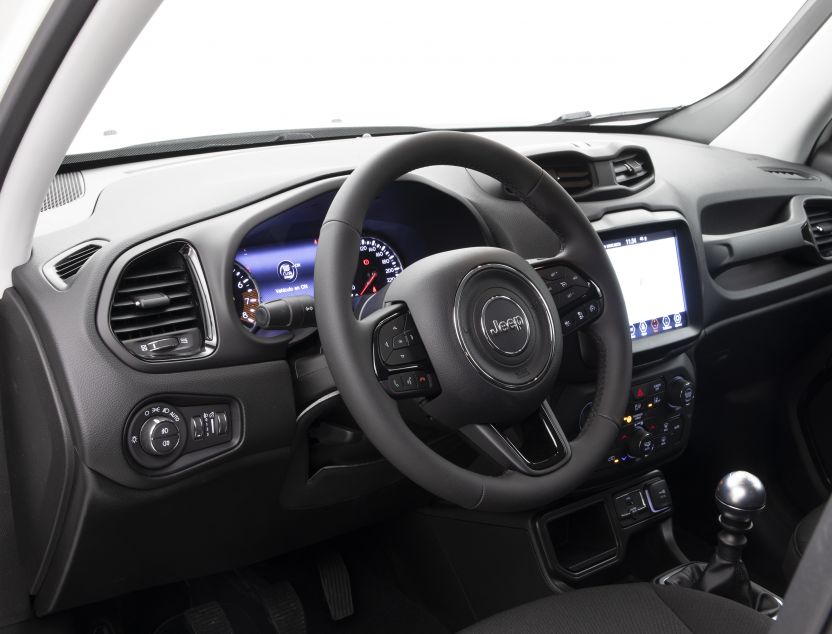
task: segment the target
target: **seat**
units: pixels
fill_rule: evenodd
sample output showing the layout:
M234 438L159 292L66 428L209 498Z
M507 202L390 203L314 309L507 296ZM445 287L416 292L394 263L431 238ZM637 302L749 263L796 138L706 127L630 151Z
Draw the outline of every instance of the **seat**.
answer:
M796 569L816 528L824 508L826 504L822 504L810 512L800 521L794 531L784 556L783 569L788 580L793 576Z
M637 583L583 589L538 600L492 616L464 630L463 634L500 634L518 632L529 634L567 633L572 634L631 634L756 634L768 631L773 621L748 607L721 597L692 589Z

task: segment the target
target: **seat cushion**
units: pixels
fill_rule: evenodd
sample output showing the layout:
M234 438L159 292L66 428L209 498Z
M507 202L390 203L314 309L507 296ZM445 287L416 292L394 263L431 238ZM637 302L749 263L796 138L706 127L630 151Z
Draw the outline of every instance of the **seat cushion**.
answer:
M800 521L796 527L786 551L784 559L783 568L788 579L792 577L814 532L826 504L822 504L810 512Z
M755 634L767 632L772 624L771 620L748 607L721 597L690 589L640 583L582 589L538 600L490 617L464 630L464 634L500 634L514 632L529 634L567 633L572 634L677 634Z

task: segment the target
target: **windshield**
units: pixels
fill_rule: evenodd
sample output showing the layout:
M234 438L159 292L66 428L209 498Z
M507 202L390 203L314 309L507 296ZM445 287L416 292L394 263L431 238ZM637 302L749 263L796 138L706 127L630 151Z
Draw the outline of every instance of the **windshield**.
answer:
M165 0L115 72L72 144L70 154L100 151L142 143L212 135L288 129L397 126L464 128L523 126L550 122L564 114L588 111L597 114L686 105L702 98L731 81L759 56L799 8L803 0L702 0L695 2L596 0L585 2L454 0L421 0L417 3L249 0Z

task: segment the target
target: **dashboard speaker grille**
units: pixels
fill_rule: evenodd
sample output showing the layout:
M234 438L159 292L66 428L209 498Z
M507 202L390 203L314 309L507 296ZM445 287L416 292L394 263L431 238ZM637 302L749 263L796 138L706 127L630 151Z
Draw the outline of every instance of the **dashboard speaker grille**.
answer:
M41 213L61 206L77 200L85 194L85 182L81 172L67 172L58 174L54 177L46 193L40 209Z
M832 198L828 199L809 199L805 201L804 206L813 240L820 256L824 258L828 258L832 257Z
M205 324L193 273L185 256L191 246L180 242L166 245L145 253L129 263L122 273L116 288L110 310L110 326L116 337L123 342L198 329L201 333L205 333Z

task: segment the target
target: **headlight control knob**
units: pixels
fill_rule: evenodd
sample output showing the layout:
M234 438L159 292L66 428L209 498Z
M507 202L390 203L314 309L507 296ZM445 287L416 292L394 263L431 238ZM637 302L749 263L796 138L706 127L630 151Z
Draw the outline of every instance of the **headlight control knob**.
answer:
M172 453L178 448L180 441L180 432L178 427L172 419L164 416L154 416L147 420L142 426L140 433L140 444L143 450L148 454L155 456L166 456Z

